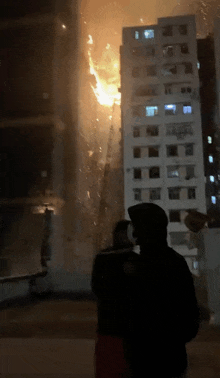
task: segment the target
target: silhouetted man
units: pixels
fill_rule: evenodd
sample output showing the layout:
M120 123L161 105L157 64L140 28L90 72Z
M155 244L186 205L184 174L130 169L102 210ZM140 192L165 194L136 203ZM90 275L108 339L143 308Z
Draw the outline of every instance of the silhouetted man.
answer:
M140 255L132 254L124 264L124 271L126 275L124 293L125 291L124 310L127 318L124 340L124 345L126 357L129 364L132 378L141 378L145 377L162 378L187 377L187 357L185 344L196 336L199 326L199 311L196 299L192 275L184 258L167 245L167 231L168 219L163 209L153 203L143 203L129 208L128 212L133 226L133 236L140 247Z

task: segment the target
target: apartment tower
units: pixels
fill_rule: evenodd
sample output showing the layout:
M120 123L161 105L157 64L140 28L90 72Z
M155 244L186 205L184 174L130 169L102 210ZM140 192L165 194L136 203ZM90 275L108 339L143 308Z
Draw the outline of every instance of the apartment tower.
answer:
M147 26L127 27L123 28L123 40L121 48L121 63L122 125L124 156L124 196L125 216L128 217L127 211L128 207L142 202L151 202L163 207L169 217L168 238L168 243L178 252L184 256L191 270L197 269L197 250L191 245L189 231L185 225L184 220L189 210L195 210L205 213L206 209L202 136L200 106L196 30L195 15L162 18L158 19L158 24Z

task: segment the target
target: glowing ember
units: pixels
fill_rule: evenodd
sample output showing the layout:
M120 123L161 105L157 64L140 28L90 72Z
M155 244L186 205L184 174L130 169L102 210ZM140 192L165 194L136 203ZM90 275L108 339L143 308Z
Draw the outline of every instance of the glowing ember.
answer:
M118 87L120 86L120 77L119 73L117 69L119 66L118 61L114 62L112 68L109 62L109 67L105 64L101 66L102 65L95 65L92 58L92 50L93 40L91 35L89 35L89 39L87 43L90 46L88 52L90 69L90 73L95 76L96 82L96 88L91 83L91 86L98 101L101 105L105 106L112 107L114 103L119 104L120 106L120 102L121 96L118 91ZM107 44L106 49L109 53L111 48L110 44ZM98 74L100 70L103 74ZM111 63L111 59L110 60Z

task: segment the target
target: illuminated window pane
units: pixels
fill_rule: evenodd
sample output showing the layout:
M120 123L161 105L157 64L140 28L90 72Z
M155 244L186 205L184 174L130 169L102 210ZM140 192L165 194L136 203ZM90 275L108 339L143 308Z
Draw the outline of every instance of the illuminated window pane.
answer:
M213 156L211 155L209 155L209 162L212 163L213 163Z
M176 114L176 105L174 104L166 104L168 105L164 105L165 113L165 115L172 115Z
M168 178L172 178L179 177L179 173L178 168L177 166L170 166L168 167L167 168L167 176Z
M215 196L211 196L211 202L214 204L216 204L216 197Z
M201 63L197 62L197 68L200 69L200 64Z
M215 181L214 176L210 176L210 182L214 182Z
M135 39L139 39L139 31L135 31Z
M191 114L192 112L192 106L188 104L184 105L183 106L183 113L186 114Z
M208 143L211 144L212 142L212 137L210 136L208 136Z
M144 37L147 39L154 38L154 30L150 29L149 30L145 30L144 33Z
M146 106L146 116L154 116L158 114L158 106Z

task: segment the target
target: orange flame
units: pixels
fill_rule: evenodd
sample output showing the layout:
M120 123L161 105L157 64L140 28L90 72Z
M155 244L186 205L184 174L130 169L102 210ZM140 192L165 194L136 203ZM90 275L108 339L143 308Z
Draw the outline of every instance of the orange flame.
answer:
M100 68L97 64L96 67L92 59L92 49L91 45L93 45L93 40L91 35L89 35L89 39L87 43L90 45L88 52L90 69L90 73L95 76L96 80L96 88L91 84L93 90L98 102L103 106L112 107L114 103L119 104L120 106L121 95L118 91L118 87L120 86L120 82L119 71L118 73L118 77L114 77L116 72L111 72L111 68L105 66L105 70L109 72L112 76L112 80L110 82L103 78L101 78L98 72ZM114 69L119 67L117 60L114 64ZM106 49L109 50L111 45L107 44Z

